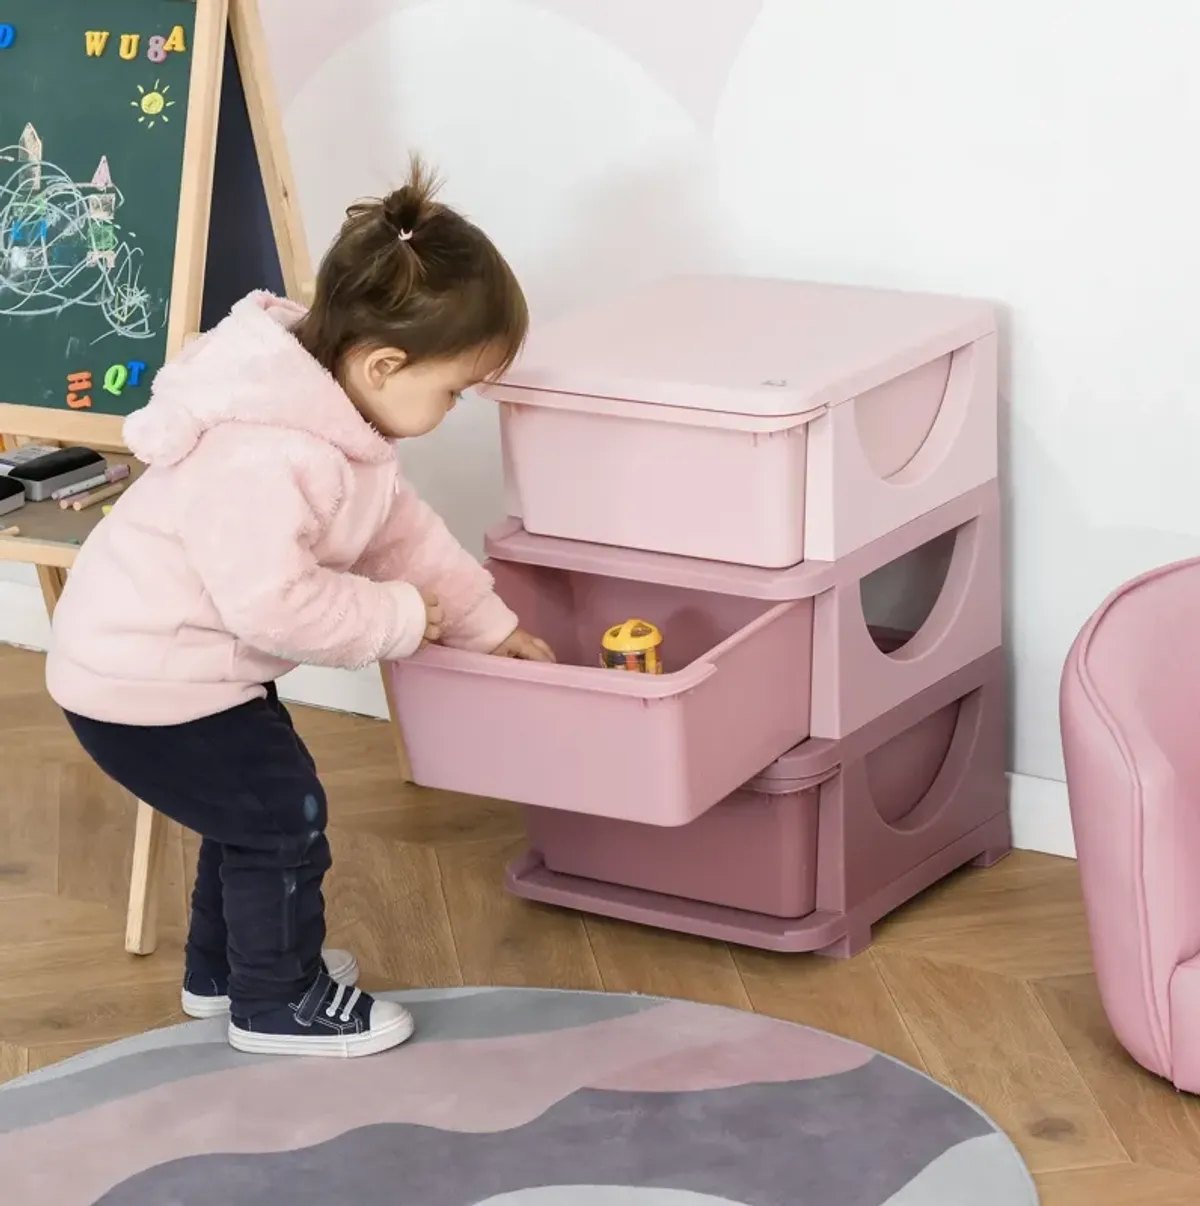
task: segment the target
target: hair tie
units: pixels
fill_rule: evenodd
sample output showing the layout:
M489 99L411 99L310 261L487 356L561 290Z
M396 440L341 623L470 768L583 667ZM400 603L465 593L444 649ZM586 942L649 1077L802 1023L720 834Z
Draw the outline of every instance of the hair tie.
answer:
M411 241L413 234L412 230L402 228L398 231L397 236L400 242L405 243Z

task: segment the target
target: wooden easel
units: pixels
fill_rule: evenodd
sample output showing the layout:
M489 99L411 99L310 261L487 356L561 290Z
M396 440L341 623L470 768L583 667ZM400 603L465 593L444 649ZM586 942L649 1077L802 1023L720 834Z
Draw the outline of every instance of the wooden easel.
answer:
M313 269L295 200L295 188L279 111L275 100L257 0L194 0L196 7L180 200L167 334L168 360L198 333L202 308L227 36L231 34L285 291L289 297L307 301L312 295ZM82 444L105 451L126 452L122 440L122 417L0 402L0 438L7 447L28 442ZM149 955L157 946L157 908L168 819L138 801L125 944L128 952ZM79 546L97 520L93 513L78 521L78 534L65 539L57 512L51 529L31 518L27 534L23 516L47 504L30 504L14 515L23 535L0 538L0 559L35 565L48 612L53 613ZM411 779L407 754L397 721L389 679L383 676L403 780Z

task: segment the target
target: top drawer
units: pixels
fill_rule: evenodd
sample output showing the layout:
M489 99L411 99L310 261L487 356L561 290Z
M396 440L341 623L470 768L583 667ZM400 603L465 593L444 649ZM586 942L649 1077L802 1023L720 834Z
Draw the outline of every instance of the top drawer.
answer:
M997 475L995 321L990 306L971 300L724 276L672 280L534 332L519 362L489 394L499 401L510 509L532 533L769 568L839 558Z

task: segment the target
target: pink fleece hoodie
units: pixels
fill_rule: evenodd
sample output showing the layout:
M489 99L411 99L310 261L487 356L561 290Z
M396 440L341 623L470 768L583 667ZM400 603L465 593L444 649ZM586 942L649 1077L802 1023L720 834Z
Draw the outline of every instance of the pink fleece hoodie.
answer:
M426 622L420 588L434 592L444 606L446 644L489 652L515 630L517 618L492 591L492 580L400 476L392 444L362 418L338 384L289 334L301 308L263 293L241 301L224 321L158 372L149 405L126 420L124 437L134 454L149 466L82 547L54 617L46 684L60 706L93 719L136 725L172 725L223 711L263 694L262 686L301 663L350 668L410 655L420 646Z

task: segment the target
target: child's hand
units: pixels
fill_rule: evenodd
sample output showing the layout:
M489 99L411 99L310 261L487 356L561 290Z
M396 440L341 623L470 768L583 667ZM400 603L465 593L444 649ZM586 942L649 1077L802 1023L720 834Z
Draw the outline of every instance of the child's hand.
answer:
M550 647L543 641L518 628L503 642L492 651L493 655L541 662L555 662L556 658Z
M426 607L426 626L423 640L427 643L435 643L441 639L444 622L443 609L435 595L425 591L421 591Z

